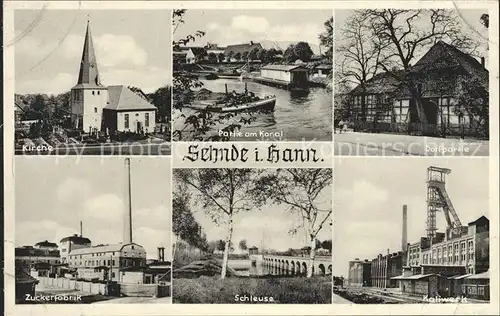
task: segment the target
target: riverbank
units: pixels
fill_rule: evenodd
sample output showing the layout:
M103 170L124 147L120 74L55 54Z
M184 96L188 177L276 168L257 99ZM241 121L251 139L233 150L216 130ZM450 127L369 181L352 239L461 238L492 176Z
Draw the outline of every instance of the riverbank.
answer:
M208 276L203 276L193 279L174 279L173 284L173 303L188 303L192 304L205 303L216 303L220 304L239 303L247 304L251 303L310 304L330 304L332 295L331 280L331 276L326 276L307 278L303 277L287 278L269 278L265 279L255 278L227 278L223 280L218 276L206 277Z

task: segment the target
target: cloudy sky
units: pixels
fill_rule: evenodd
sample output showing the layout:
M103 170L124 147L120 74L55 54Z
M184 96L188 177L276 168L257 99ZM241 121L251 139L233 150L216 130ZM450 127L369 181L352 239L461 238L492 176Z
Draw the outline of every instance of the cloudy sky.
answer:
M147 94L171 82L171 22L169 10L130 11L126 10L94 10L90 11L76 10L15 10L15 59L16 93L41 93L56 94L68 91L77 81L87 22L89 18L102 83L106 85L132 85L141 87Z
M33 245L37 242L47 240L58 244L62 238L79 232L79 222L83 220L83 235L89 238L94 244L113 244L123 241L123 218L126 198L125 193L126 178L124 158L78 157L50 158L18 156L15 161L15 222L16 246ZM166 257L170 258L170 230L171 225L170 204L170 160L151 158L133 158L131 162L133 232L133 241L145 247L149 258L157 258L157 246L166 246Z
M408 208L408 242L413 243L418 241L421 236L425 236L426 221L427 167L432 166L448 168L452 170L447 177L446 189L463 226L483 215L489 218L488 158L471 159L449 158L441 158L390 159L382 158L337 158L334 167L334 238L333 245L334 275L347 277L348 261L357 258L370 260L380 253L386 253L388 247L391 252L401 251L402 227L402 207L405 203ZM438 230L443 232L446 227L446 222L443 215L438 213L436 217Z
M295 227L300 223L298 215L286 212L286 207L282 205L272 205L268 204L258 209L253 210L249 212L240 212L233 217L234 221L234 228L232 241L235 249L235 253L241 252L238 248L238 244L240 240L246 239L248 247L255 246L261 248L263 244L267 249L272 249L280 251L284 251L290 248L299 248L311 245L304 229L301 229L294 235L288 234L289 230ZM202 227L209 241L225 239L228 230L222 225L218 226L214 224L210 217L206 214L200 206L193 203L192 208L193 214L195 218ZM332 186L327 186L318 197L318 206L324 209L332 207ZM332 230L328 220L320 232L317 237L320 241L332 239Z
M204 45L208 42L224 46L230 44L236 44L247 43L251 41L258 42L265 41L271 43L275 41L282 42L284 46L291 42L305 41L310 44L313 51L317 50L319 34L325 31L323 23L334 14L331 10L301 10L187 10L184 17L185 23L180 25L175 32L174 39L184 38L190 34L194 34L198 29L206 32L205 36L190 45Z

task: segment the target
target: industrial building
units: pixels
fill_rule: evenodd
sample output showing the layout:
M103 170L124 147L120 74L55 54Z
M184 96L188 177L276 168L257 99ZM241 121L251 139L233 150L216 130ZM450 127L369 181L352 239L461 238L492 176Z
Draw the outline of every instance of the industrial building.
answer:
M125 158L125 167L127 180L124 186L127 201L124 216L123 241L121 243L92 245L91 240L83 236L82 225L80 221L80 235L75 234L61 239L61 253L58 249L57 244L46 241L37 243L35 247L27 246L16 249L16 268L22 269L26 273L38 278L43 285L53 286L57 285L70 290L76 289L78 282L107 284L106 290L90 286L88 291L96 290L95 294L116 295L115 291L118 289L118 294L130 296L170 296L171 268L171 262L165 261L165 248L158 247L158 259L148 262L146 258L146 251L143 246L133 242L132 225L130 158ZM20 283L20 291L24 285Z
M372 271L372 263L366 259L364 260L359 260L359 257L354 260L349 262L348 283L351 286L372 286L372 279L371 275Z
M403 205L402 220L402 240L401 251L379 255L371 261L371 268L370 281L361 278L363 284L371 282L372 286L382 288L398 288L402 293L410 296L449 297L465 297L483 300L489 300L489 221L487 217L483 216L463 226L446 190L446 176L451 173L450 169L435 167L430 166L427 170L427 211L426 226L427 236L423 237L417 242L407 243L407 206ZM349 284L359 284L361 268L353 269L351 277L351 267L361 261L350 261ZM439 232L436 226L436 216L438 212L443 213L447 224L445 232Z

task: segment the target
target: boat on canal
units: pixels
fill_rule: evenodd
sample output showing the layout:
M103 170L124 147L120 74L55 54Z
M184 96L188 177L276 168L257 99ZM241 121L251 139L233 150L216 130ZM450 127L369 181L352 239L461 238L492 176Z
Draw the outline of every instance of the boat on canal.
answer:
M185 106L189 108L200 111L204 111L220 113L232 113L246 111L254 111L269 112L273 112L275 107L276 101L276 96L268 96L266 98L254 101L241 104L234 105L226 103L222 103L218 104L216 100L197 101L199 102Z

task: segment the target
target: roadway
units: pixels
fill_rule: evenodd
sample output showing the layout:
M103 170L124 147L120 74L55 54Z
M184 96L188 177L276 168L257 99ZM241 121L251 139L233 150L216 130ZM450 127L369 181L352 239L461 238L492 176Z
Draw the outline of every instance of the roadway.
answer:
M171 155L171 142L161 142L135 143L124 143L102 144L65 144L51 149L53 150L42 150L24 151L21 149L15 149L15 155L58 155L62 156L85 155L139 155L148 156Z
M489 156L489 141L468 139L442 138L393 134L371 133L362 133L347 131L340 134L338 132L333 135L334 143L334 155L339 156Z

